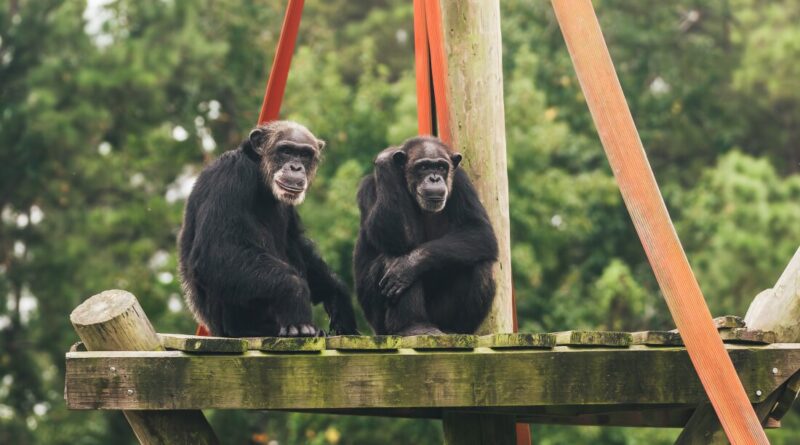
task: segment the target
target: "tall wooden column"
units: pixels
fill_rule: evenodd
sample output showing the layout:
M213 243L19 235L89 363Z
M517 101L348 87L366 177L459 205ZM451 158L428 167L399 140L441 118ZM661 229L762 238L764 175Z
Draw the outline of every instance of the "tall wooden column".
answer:
M499 260L494 270L497 290L492 310L478 331L482 334L513 332L513 306L511 290L510 234L502 65L502 50L500 24L500 6L498 0L439 0L447 65L446 99L449 107L449 126L452 146L464 155L463 167L468 172L487 211L497 236L499 248ZM443 419L446 443L451 444L476 444L515 443L517 435L512 416L446 413ZM528 441L527 424L522 426L519 437Z

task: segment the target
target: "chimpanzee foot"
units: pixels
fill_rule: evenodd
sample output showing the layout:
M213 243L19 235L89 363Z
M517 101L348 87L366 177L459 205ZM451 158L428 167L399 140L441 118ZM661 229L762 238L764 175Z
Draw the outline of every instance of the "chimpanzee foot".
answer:
M324 332L320 330L314 326L310 324L298 324L296 325L292 325L282 326L279 331L278 336L281 337L315 337L320 335L324 336Z
M422 324L415 324L401 330L396 334L403 336L426 335L443 335L444 333L436 327L432 325Z

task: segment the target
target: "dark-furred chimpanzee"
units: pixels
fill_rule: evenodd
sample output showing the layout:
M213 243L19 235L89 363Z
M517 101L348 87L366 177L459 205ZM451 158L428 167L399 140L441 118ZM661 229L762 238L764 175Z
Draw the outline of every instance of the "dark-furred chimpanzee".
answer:
M498 256L497 241L487 215L466 173L457 167L462 157L435 137L417 137L408 140L400 147L391 147L382 151L375 160L374 172L363 179L358 190L358 202L361 214L361 226L354 254L354 268L358 298L368 320L377 333L406 335L452 333L473 333L486 316L494 298L495 288L491 269Z
M322 302L330 318L331 333L357 334L353 309L348 289L331 271L317 253L312 243L304 234L295 206L303 201L307 187L314 178L324 143L303 126L289 121L276 121L254 128L237 149L226 152L201 173L186 203L183 225L179 237L180 271L187 302L198 321L204 324L213 335L237 337L254 336L313 336L323 334L312 323L311 304Z

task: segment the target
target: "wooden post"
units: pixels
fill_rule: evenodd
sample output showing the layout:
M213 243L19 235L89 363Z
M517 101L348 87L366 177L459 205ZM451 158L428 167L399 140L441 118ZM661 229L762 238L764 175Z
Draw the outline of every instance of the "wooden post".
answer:
M783 343L800 343L800 247L798 249L773 288L762 291L754 298L744 318L745 326L750 329L776 332L777 341ZM676 441L676 445L683 445L727 443L718 418L710 404L704 404L696 409L683 431ZM768 400L756 406L756 412L762 423L766 422L771 410L781 394L772 394ZM796 384L800 374L790 377L790 387ZM775 392L781 392L781 387Z
M89 298L75 309L70 316L70 320L79 336L88 350L105 351L156 351L164 350L155 331L135 297L131 293L120 290L108 290ZM139 442L143 444L185 444L218 445L219 441L201 411L182 410L184 411L123 411ZM115 369L112 365L109 369L109 378L113 378ZM156 387L159 382L152 382Z
M493 306L478 332L482 334L497 333L509 333L513 331L513 307L511 285L510 230L502 66L502 51L499 0L433 0L438 3L441 14L447 72L446 98L449 109L449 126L452 146L464 155L463 165L469 174L486 209L498 239L499 259L494 271L497 289ZM515 428L513 416L446 413L443 418L446 444L472 444L515 443L519 432L520 443L530 443L528 427Z

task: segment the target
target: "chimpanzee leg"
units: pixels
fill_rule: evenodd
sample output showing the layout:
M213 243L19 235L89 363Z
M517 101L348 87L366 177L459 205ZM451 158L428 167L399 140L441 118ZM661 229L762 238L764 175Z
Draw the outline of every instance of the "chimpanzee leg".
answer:
M398 299L395 305L388 305L386 312L385 324L388 334L407 335L440 334L443 333L433 325L430 320L427 313L425 299L425 292L422 283L418 282L407 289Z
M444 332L471 334L475 332L490 310L494 296L496 288L492 273L492 263L484 263L466 270L445 272L436 277L436 292L429 297L427 303L427 311L432 322Z

